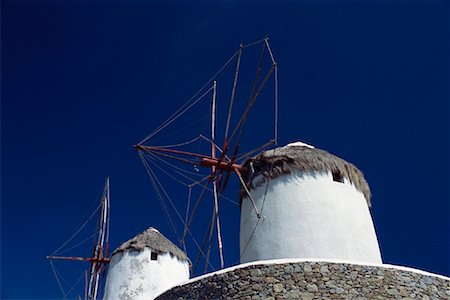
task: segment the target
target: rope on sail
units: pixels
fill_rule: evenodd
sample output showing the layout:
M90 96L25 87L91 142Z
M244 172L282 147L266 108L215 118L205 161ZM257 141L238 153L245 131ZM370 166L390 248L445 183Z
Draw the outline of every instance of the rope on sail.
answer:
M141 158L143 161L149 175L151 174L152 181L156 190L159 191L160 188L162 192L163 192L167 200L168 200L176 214L176 215L184 226L185 226L186 229L186 225L178 210L177 209L172 200L155 174L148 164L145 159L144 160L141 155ZM191 237L194 243L202 254L204 257L204 254L197 242L191 231L187 227L187 231ZM181 240L178 232L175 227L175 230L174 234L177 238L178 241L182 241ZM158 193L162 204L164 201L162 197L158 191ZM170 216L169 219L171 220Z
M187 229L190 228L191 222L192 222L200 203L201 203L204 194L208 184L209 184L209 180L203 187L202 191L192 211L191 215L189 219L186 223L185 231L182 238L182 240L183 242L186 236Z
M201 135L198 136L190 140L176 144L164 145L160 146L156 146L154 147L165 148L171 148L183 146L191 144L195 142L201 138Z
M276 143L276 140L270 140L264 144L241 155L236 158L237 161L239 161L245 158L246 158L250 157L253 153L258 152Z
M261 207L261 214L264 210L265 202L266 202L266 198L270 181L272 176L274 164L274 160L273 158L272 161L271 166L266 184L264 195ZM252 240L258 226L260 222L263 218L258 218L258 219L252 231L252 233L248 240L247 241L245 246L240 255L240 258L242 258L242 256L246 251L249 245L251 240ZM276 149L273 149L272 159L274 156L275 156Z
M221 156L223 153L225 151L210 139L201 134L200 137L206 141L210 143L214 144L215 148L221 152ZM225 153L225 157L230 160L230 159Z
M203 122L207 123L206 122L209 117L209 115L205 115L202 117L200 117L193 121L188 124L184 125L180 128L177 130L171 131L168 133L166 133L162 136L153 138L152 141L154 143L160 140L167 139L167 138L175 135L180 132L184 131L190 128L199 123ZM203 129L202 132L204 131Z
M204 188L201 193L199 198L193 210L190 218L188 223L187 224L188 229L192 221L196 211L202 199L204 193L206 189L210 191L211 191L211 189L207 189L207 187L206 187L209 182L206 184L205 184ZM237 206L240 206L240 204L232 200L225 196L223 196L223 190L222 190L218 197L218 201L220 201L221 198L229 199L228 200ZM202 244L202 250L206 241L206 237L208 236L209 232L210 229L208 229L207 233L205 236L205 238ZM195 266L194 268L194 274L195 272ZM212 226L212 223L209 225ZM184 235L183 238L184 240ZM198 262L198 257L197 260Z
M64 250L65 251L60 251L58 254L60 255L66 253L75 248L85 243L90 240L100 232L98 231L96 232L87 238L73 246L69 248Z
M190 104L185 108L186 105L189 101L182 106L180 112L180 109L168 119L153 132L138 144L142 144L149 140L152 137L168 126L173 122L196 104L206 96L212 89L212 87L209 89L197 99L192 103Z
M206 124L206 120L210 117L209 114L199 118L194 121L182 126L183 127L179 129L166 134L162 137L155 138L154 137L153 142L159 141L157 140L165 139L187 129L194 126L194 125L203 122L201 121L205 121ZM219 109L223 109L228 105L224 104L219 107ZM169 145L167 146L158 146L162 148L164 147L169 148L173 145ZM142 141L138 144L143 144L146 140ZM201 96L203 97L207 95L209 91L207 91L205 95ZM174 119L174 120L170 122L173 122L177 119ZM182 116L181 115L177 117L177 118ZM170 125L169 123L167 126ZM204 132L204 130L201 131ZM162 130L165 128L161 129Z
M148 161L151 163L162 172L175 181L184 186L189 187L189 184L182 181L177 178L161 167L155 163L154 159L148 157ZM179 175L190 179L189 177L175 170L173 170L173 172L179 174Z
M186 225L183 220L180 214L173 203L173 202L170 198L165 190L162 186L157 177L155 177L156 180L165 194L167 198L172 206L176 213L176 214L185 227L187 232L189 233L191 237L198 249L204 257L204 254L202 250L199 246L196 240L190 230ZM210 266L212 267L211 263Z
M151 163L154 165L165 174L174 180L183 185L189 188L192 188L193 186L192 184L188 184L183 182L182 181L177 179L176 177L171 174L155 163L155 161L148 157L149 158ZM176 171L173 172L180 174L179 175L189 179L195 183L197 182L201 182L209 178L209 175L205 177L201 180L196 182L192 179L187 176Z
M193 182L189 184L188 184L180 180L171 174L166 170L157 164L156 165L155 159L157 159L166 164L170 166L185 172L188 173L192 173L188 171L181 168L179 168L168 162L162 159L156 155L151 153L145 153L147 154L146 158L162 172L177 182L183 185L188 187L192 187L202 182L210 177L210 175L205 176L201 179L202 180L197 181L190 177L175 170L172 171L183 177L188 179ZM240 204L230 198L225 196L223 196L224 199L237 206ZM212 189L208 188L206 189L212 193ZM199 176L204 176L198 174L193 174ZM154 158L152 160L150 156Z
M173 235L178 237L177 231L171 218L167 208L162 197L153 177L153 172L151 172L151 169L147 161L139 151L139 155L149 176L151 182L156 192L158 201L159 201L160 205L163 209L164 214L171 228Z
M212 86L205 91L208 86L214 80L236 59L236 67L229 106L225 131L225 139L227 143L223 150L213 142L214 134L212 141L201 134L190 140L176 144L161 146L161 148L172 148L184 146L198 142L200 148L200 139L209 141L214 149L218 149L222 153L220 160L225 157L234 163L249 112L270 77L274 72L274 87L275 99L274 108L275 114L274 123L274 139L238 157L239 160L255 152L277 143L278 133L278 66L274 59L267 37L256 42L245 45L241 44L239 48L223 66L193 96L138 144L143 144L169 126L206 96L213 88ZM218 211L217 207L213 212L212 219L201 248L192 234L189 227L206 190L213 191L208 186L212 175L207 176L198 181L187 175L203 176L179 167L163 159L174 158L196 166L196 161L173 156L165 153L155 153L150 151L138 152L156 191L161 205L173 229L175 235L186 252L186 246L184 242L187 232L191 236L199 252L194 269L197 265L201 255L206 259L205 266L205 273L209 266L213 268L209 261L214 224L219 224ZM232 133L229 142L227 139L230 127L231 117L236 92L240 66L240 62L243 49L258 44L262 44L261 55L247 106ZM165 174L179 183L188 187L188 201L184 218L181 215L164 187L149 164L153 165ZM165 203L165 198L169 202L184 227L183 237L179 240L179 235ZM191 205L192 187L208 179L193 210L190 211ZM240 205L222 194L228 180L229 172L222 187L222 173L216 188L222 188L220 193L214 192L216 207L222 196L238 206ZM273 63L260 84L260 78L266 49ZM231 159L226 155L229 145L236 136L234 152ZM159 161L172 168L169 172L159 165ZM237 169L237 174L247 193L251 197ZM203 250L208 239L208 248L206 256ZM259 220L259 213L253 200L251 199ZM182 178L192 181L192 184L187 184ZM201 120L197 119L196 123ZM221 256L222 265L223 260Z
M256 205L256 203L252 196L241 175L239 171L240 170L235 169L235 171L243 187L249 198L250 199L254 209L258 218L258 220L261 216L259 211Z
M215 224L217 219L216 216L216 212L217 211L213 210L212 219L213 219L211 225L212 223L212 227L210 229L209 234L208 245L208 249L206 258L206 262L204 268L204 272L206 275L207 271L207 268L208 266L211 249L213 232L214 232L214 224Z
M75 288L79 283L82 278L84 278L85 274L84 270L81 275L74 284L69 290L67 293L67 295L69 295L71 291L75 289Z
M242 136L243 131L249 112L251 108L254 104L262 89L271 75L274 70L274 65L272 65L272 66L267 73L265 78L261 84L258 89L249 102L249 103L233 133L231 139L230 137L230 141L234 136L238 129L239 129L239 136L237 140L236 145L238 145Z
M251 100L255 94L255 90L257 85L259 81L259 76L261 72L263 63L264 61L266 47L266 43L264 43L262 47L260 57L260 61L256 71L255 78L255 79L252 86L252 90L250 98Z
M225 132L225 140L227 139L228 135L229 127L231 119L232 110L235 97L235 94L237 86L237 82L239 73L241 58L243 49L243 45L241 44L239 49L238 54L236 65L236 69L233 84L230 102L228 116L227 115L227 120Z
M253 105L256 99L255 94L255 90L259 80L259 76L262 68L262 63L263 65L266 44L264 43L261 50L260 58L258 66L256 72L254 81L252 87L252 91L251 93L249 102L246 109L241 117L232 134L231 135L229 143L232 141L237 131L241 126L243 122L243 119L246 119L248 112Z
M176 119L182 115L194 105L198 102L212 90L212 86L201 96L194 101L199 94L214 80L225 70L240 52L242 52L242 49L247 48L260 43L265 42L265 44L268 44L267 38L265 38L246 45L241 45L240 47L229 59L205 84L185 103L174 113L159 126L151 133L142 140L139 144L143 144L169 125ZM273 56L271 54L272 58L273 60Z
M165 133L163 137L154 138L153 141L154 142L164 139L165 139L194 126L194 125L202 122L203 120L205 123L203 130L200 132L204 132L205 131L206 123L208 122L206 122L210 116L209 114L208 114L198 118L196 120L187 124L182 126L183 127L177 130L173 131L172 131L169 133ZM220 106L219 107L220 111L228 105L224 104ZM160 146L161 148L166 146Z
M273 53L270 46L268 40L270 40L266 37L264 40L264 42L267 48L272 61L272 64L276 64L276 62L274 58Z
M67 296L62 285L61 281L59 277L60 275L58 277L58 272L57 272L52 260L50 260L50 264L51 266L56 279L59 287L63 295L63 299L67 299Z
M210 173L209 175L203 178L202 179L195 182L189 185L189 187L193 187L198 185L204 182L204 181L209 179L210 177Z
M203 249L206 243L207 239L207 238L209 235L210 230L213 228L214 216L213 214L207 231L205 234L202 244L201 249ZM195 274L196 270L200 260L201 256L200 254L199 254L196 259L193 269L193 273ZM206 266L206 262L205 260L205 264Z
M87 224L95 215L100 208L101 206L101 204L99 204L92 214L89 217L80 227L79 229L75 231L69 239L61 246L50 255L54 255L56 254L75 238L75 237Z
M237 50L232 56L225 64L222 68L213 75L194 95L173 114L156 129L148 136L143 140L139 143L141 144L147 141L156 134L166 127L185 112L199 101L212 90L212 86L200 97L196 100L190 105L187 104L194 99L213 81L230 63L234 58L238 52ZM187 108L184 107L188 106Z
M186 207L185 220L185 224L187 224L189 215L191 199L192 189L193 188L189 186L188 189L188 199ZM181 242L184 248L185 253L187 254L186 244L184 242L184 238L186 233L186 229L185 227L183 234L183 236Z
M262 38L264 39L261 39L257 41L247 44L246 44L241 47L246 48L247 48L261 43L265 41L266 38Z
M179 173L180 172L184 172L184 173L200 177L204 177L204 175L202 174L192 172L179 167L163 159L159 156L151 152L146 152L147 156L145 157L152 158L155 160L157 160L179 171L179 172L175 172L178 174L194 182L197 181L191 178L186 175ZM166 173L166 174L170 176L170 175Z

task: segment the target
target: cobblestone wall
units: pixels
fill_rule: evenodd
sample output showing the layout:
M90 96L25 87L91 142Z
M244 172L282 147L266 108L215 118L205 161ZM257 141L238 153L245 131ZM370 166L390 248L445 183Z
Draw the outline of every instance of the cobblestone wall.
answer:
M174 288L161 295L156 299L286 299L414 299L450 299L450 281L441 277L422 274L405 270L375 266L365 266L339 263L319 262L299 262L295 263L264 264L245 266L196 280Z

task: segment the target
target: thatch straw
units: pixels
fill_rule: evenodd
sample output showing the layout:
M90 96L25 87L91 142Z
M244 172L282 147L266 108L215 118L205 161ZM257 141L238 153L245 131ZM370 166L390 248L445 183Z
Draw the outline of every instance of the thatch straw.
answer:
M127 250L132 250L141 251L146 248L150 248L154 251L158 253L169 253L174 256L181 260L189 261L185 253L153 227L150 228L124 243L111 254L113 255L119 252Z
M267 178L275 178L285 174L291 174L293 170L308 171L316 171L338 173L352 183L359 191L363 193L369 206L371 205L371 194L369 186L361 171L357 169L354 165L326 151L311 147L292 145L286 146L264 151L255 157L245 161L244 165L249 171L244 175L244 179L250 189L255 188L253 185L253 179L259 175L262 175ZM245 192L241 189L241 195L244 196Z

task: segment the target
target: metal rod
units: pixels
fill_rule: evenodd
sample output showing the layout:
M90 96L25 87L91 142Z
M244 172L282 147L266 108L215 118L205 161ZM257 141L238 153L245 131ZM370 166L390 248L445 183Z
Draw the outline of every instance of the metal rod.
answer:
M270 76L274 70L275 65L272 65L268 72L267 72L266 76L256 92L250 100L248 104L246 109L240 119L231 136L229 140L229 144L231 141L234 137L240 127L244 125L248 114L251 108L254 104L256 100ZM238 144L239 142L239 138L236 143ZM241 131L242 133L242 128Z
M249 191L243 179L239 170L235 169L235 171L243 187L251 201L255 211L258 218L258 220L261 216L259 211L254 200Z
M234 163L233 163L222 161L216 160L218 159L203 158L200 164L201 166L210 167L214 165L216 168L231 172L235 169L239 169L241 172L245 173L247 172L246 168L241 165Z
M210 236L210 231L212 230L214 221L215 220L214 215L215 214L212 214L209 226L207 231L205 234L201 247L202 250L206 244L207 239L208 241L208 236ZM200 260L201 253L199 253L199 254L194 265L193 271L194 275ZM205 269L207 268L208 260L208 259L205 255ZM206 270L203 272L206 273Z
M256 152L259 152L264 149L271 145L276 144L276 140L275 139L271 139L273 140L270 140L264 144L243 154L242 154L235 160L241 160L244 158L248 157L252 154Z
M216 220L215 214L215 210L213 210L212 219L212 227L210 228L209 235L208 244L208 248L206 256L206 262L204 268L204 274L208 273L207 272L208 265L210 264L209 260L211 248L211 244L213 233L214 224L217 219Z
M221 235L220 219L219 214L218 208L219 204L218 202L217 187L217 181L215 178L213 181L213 189L215 206L216 222L217 236L218 242L219 252L221 267L223 270L224 266L223 247L223 245Z
M215 127L216 107L216 103L217 85L217 81L214 81L213 84L213 91L212 102L211 121L211 136L212 134L211 141L211 147L212 145L211 154L212 158L216 158L215 144L214 145L215 137Z
M212 182L213 184L214 206L214 212L216 219L216 224L217 236L219 252L221 267L222 268L224 267L224 263L222 247L221 231L220 224L219 211L219 207L217 191L217 182L216 169L216 165L212 164L211 169L213 176ZM218 82L214 81L213 86L212 110L211 127L212 132L211 147L211 155L213 159L216 159L216 150L214 142L215 138L215 128L216 106L216 99L217 83Z
M107 181L107 208L108 212L107 223L106 244L106 250L104 254L104 256L107 256L108 254L109 240L110 222L110 179L108 176Z
M93 299L92 294L93 294L93 290L94 270L95 263L92 263L90 267L89 276L88 294L88 299Z
M135 148L140 151L144 151L155 152L159 155L184 162L189 164L198 165L198 162L192 161L182 158L165 154L166 153L171 153L202 158L200 165L206 167L210 167L214 165L218 168L228 171L232 171L234 169L238 168L241 172L245 173L246 169L242 166L238 164L230 163L233 161L223 161L223 158L219 160L215 158L200 154L183 151L179 150L171 149L166 149L158 147L138 145L135 145Z
M208 228L207 232L205 234L201 247L201 249L203 249L206 243L207 239L209 235L209 233L213 225L214 219L212 214L212 217L209 225ZM197 267L200 261L201 255L201 253L199 253L196 259L193 269L193 274L197 273L196 272ZM206 262L205 263L206 265Z
M270 56L273 64L277 63L276 62L273 55L271 48L268 41L270 39L267 37L263 40L265 41L265 45L266 45Z
M203 196L211 179L211 177L210 177L203 187L202 191L193 209L190 217L188 222L186 224L184 233L182 238L181 241L184 242L186 235L187 231L188 231L192 221L194 217L198 207L201 202L203 198Z
M232 110L235 97L235 95L240 66L241 57L243 48L243 44L241 43L237 58L236 69L234 78L232 91L231 96L229 109L226 126L225 135L225 140L227 139L231 117Z
M102 264L101 262L104 257L105 251L105 246L106 234L108 229L109 201L109 178L107 178L105 182L104 190L103 190L101 202L101 211L99 221L99 233L98 237L97 242L94 247L93 260L91 260L90 276L89 283L88 294L88 298L91 299L96 300L98 294L100 273L102 269Z
M87 300L88 300L88 289L87 291L88 284L88 280L87 271L86 269L84 273L85 277L85 282L84 295L84 299Z

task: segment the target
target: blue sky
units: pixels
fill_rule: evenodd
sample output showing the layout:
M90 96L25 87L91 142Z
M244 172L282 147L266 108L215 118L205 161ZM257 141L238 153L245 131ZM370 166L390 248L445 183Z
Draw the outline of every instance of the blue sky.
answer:
M450 276L449 245L449 127L448 1L345 1L217 2L101 2L52 2L2 1L1 178L1 299L57 299L61 295L46 257L65 241L96 202L106 176L111 176L111 249L150 226L155 226L172 239L170 228L162 213L143 166L132 146L141 140L195 93L236 50L241 42L248 43L268 35L279 65L279 141L281 145L297 140L308 142L354 163L364 172L373 192L372 212L385 263L410 266ZM229 206L222 217L226 249L226 265L238 263L238 208ZM72 282L78 278L82 265L75 263L61 264L58 269ZM90 249L78 248L71 255L84 255Z

